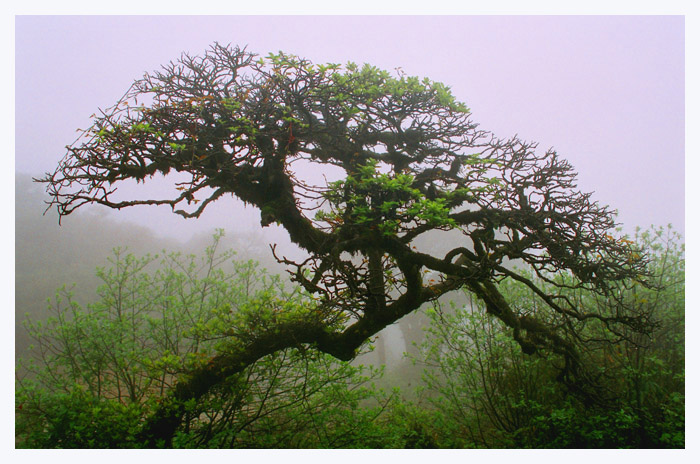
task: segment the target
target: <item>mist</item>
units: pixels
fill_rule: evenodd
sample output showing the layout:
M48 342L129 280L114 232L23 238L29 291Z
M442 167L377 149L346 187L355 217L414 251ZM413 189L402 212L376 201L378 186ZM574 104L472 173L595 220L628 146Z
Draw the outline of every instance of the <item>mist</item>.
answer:
M466 103L480 127L504 139L514 136L539 143L541 151L552 147L579 172L579 190L594 193L593 199L618 211L618 220L629 234L636 228L672 223L682 234L685 230L684 171L684 114L685 110L684 21L683 16L645 17L465 17L294 17L293 21L277 16L239 17L18 17L16 22L16 172L37 176L53 171L65 152L65 146L76 140L76 130L89 127L91 115L114 104L137 78L176 59L184 52L199 55L216 41L243 46L263 56L279 50L294 53L318 63L369 63L384 69L432 79L449 85L458 100ZM133 208L108 213L108 217L145 225L156 233L183 241L217 227L250 229L258 223L258 212L241 207L231 197L220 200L197 221L173 217L167 208ZM138 186L147 193L158 183ZM139 35L122 34L127 30L139 30Z
M140 256L172 251L201 256L218 229L225 231L220 250L235 250L237 261L253 260L292 286L287 269L273 257L272 246L278 256L299 262L309 255L290 241L287 231L278 225L261 226L260 211L229 195L211 203L200 217L190 220L174 213L169 206L139 206L115 210L92 203L59 220L56 210L49 208L45 185L32 181L54 171L79 129L90 126L90 115L115 103L135 79L186 52L200 54L215 41L240 45L262 55L280 50L298 54L317 63L354 61L445 82L459 101L466 102L480 127L503 139L515 136L540 142L540 152L552 147L578 171L578 188L617 212L622 234L633 234L636 228L670 224L685 236L685 112L684 17L293 17L262 17L18 17L16 21L15 224L15 360L26 357L31 341L21 323L27 318L41 320L48 316L47 303L64 285L81 306L98 300L96 268L106 266L115 247ZM418 310L380 332L353 363L387 367L382 386L400 388L410 398L425 366L412 363L430 320ZM118 188L122 199L171 197L174 179L158 175L142 183L124 182ZM412 246L439 257L467 240L459 232L422 235ZM336 179L334 171L298 165L300 178L319 186ZM468 297L459 290L440 299L444 307L468 307ZM124 30L140 30L142 34L124 34Z

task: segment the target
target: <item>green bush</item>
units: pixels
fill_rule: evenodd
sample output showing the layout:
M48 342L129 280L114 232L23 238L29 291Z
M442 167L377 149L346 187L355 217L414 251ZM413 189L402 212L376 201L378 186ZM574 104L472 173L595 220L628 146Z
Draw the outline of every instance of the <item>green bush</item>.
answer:
M246 339L250 330L264 330L271 319L302 311L309 298L299 288L286 289L279 277L267 275L252 262L233 262L233 252L217 253L220 233L201 259L175 254L137 258L116 249L110 267L97 270L103 284L98 290L98 299L84 308L73 301L70 292L63 288L49 305L53 316L44 321L27 321L26 326L34 341L31 359L21 360L17 368L16 399L16 446L38 448L141 447L137 434L140 424L188 371ZM364 446L364 442L380 445L374 422L389 401L371 384L382 372L335 361L332 357L302 348L283 351L264 358L196 402L186 405L188 413L173 445L179 447L329 447Z
M171 445L178 448L681 448L685 446L684 347L684 248L670 229L655 229L637 235L636 240L649 250L656 286L650 289L631 281L625 290L606 299L590 297L573 289L565 296L583 305L642 305L656 330L610 334L601 324L584 324L575 328L587 367L597 376L597 384L607 396L599 401L575 394L560 381L561 359L554 353L525 354L509 332L467 295L467 306L447 308L438 304L425 312L430 321L418 360L426 366L416 404L403 399L398 388L387 393L374 386L384 371L342 362L303 345L265 357L198 399L185 404L185 418ZM18 363L16 390L16 447L24 448L140 448L139 428L183 375L267 326L277 318L303 316L310 297L298 288L287 289L279 277L269 276L254 263L233 261L233 252L217 253L219 234L201 259L174 254L136 258L116 250L110 267L97 271L103 282L95 302L83 308L72 300L70 292L63 288L50 303L51 319L26 322L35 343L31 358ZM503 281L500 288L520 311L540 311L528 290Z
M464 307L446 308L439 304L427 311L431 321L419 360L427 366L424 377L425 390L432 393L430 400L438 413L434 426L454 435L459 446L539 448L684 448L684 249L679 236L669 226L636 233L635 241L650 253L653 287L646 287L631 280L624 290L607 298L595 297L572 288L562 295L582 306L606 306L607 313L623 307L633 306L647 314L652 330L611 333L604 324L583 321L572 333L584 354L583 360L596 379L596 384L604 398L593 398L575 394L557 379L562 363L555 353L524 354L505 327L489 316L479 302L472 300ZM511 282L503 282L500 288L519 311L537 313L540 309L528 289Z

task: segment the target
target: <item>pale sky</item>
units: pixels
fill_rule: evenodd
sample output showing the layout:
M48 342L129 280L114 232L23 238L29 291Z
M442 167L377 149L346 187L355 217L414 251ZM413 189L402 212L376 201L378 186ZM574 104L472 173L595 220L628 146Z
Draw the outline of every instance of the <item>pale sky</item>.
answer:
M619 211L618 219L629 233L637 226L672 224L684 231L684 110L684 18L680 16L545 16L311 16L121 17L17 16L15 23L15 171L35 175L53 170L77 135L75 129L88 127L90 115L113 104L136 79L184 53L199 54L215 41L243 46L261 55L282 50L317 62L366 62L391 71L400 66L405 73L443 82L472 110L473 120L502 139L517 134L524 140L539 142L542 150L552 147L579 171L579 189L595 193L593 198ZM171 214L168 208L116 212L115 217L142 223L165 235L221 227L228 229L258 220L257 212L229 214L233 202L223 202L194 223Z

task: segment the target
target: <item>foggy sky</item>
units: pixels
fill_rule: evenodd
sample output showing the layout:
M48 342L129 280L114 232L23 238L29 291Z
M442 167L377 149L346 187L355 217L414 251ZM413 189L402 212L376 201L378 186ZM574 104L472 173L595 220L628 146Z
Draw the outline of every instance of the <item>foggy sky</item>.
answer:
M466 102L479 126L505 139L516 134L522 139L539 142L541 151L553 147L579 171L579 189L594 192L594 199L617 210L628 233L636 226L672 224L684 232L684 18L679 16L597 17L419 17L308 17L236 16L222 17L52 17L20 16L16 19L15 170L37 176L53 169L77 136L76 129L89 127L89 115L116 102L135 79L179 57L182 52L201 54L215 41L243 46L261 55L282 50L321 63L366 62L391 71L399 67L406 73L447 83L459 101ZM256 210L235 208L232 199L213 204L200 219L186 221L165 207L129 208L109 215L143 224L160 234L181 238L194 232L222 227L229 231L253 227L260 218Z

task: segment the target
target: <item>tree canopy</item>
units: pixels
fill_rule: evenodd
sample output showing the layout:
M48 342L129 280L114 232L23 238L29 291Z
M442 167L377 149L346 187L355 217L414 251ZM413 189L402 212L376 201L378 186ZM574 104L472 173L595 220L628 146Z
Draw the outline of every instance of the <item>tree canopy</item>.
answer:
M575 170L553 150L540 151L536 144L514 138L502 139L478 127L465 104L458 102L445 84L354 63L318 65L282 52L262 58L243 49L215 44L202 56L185 56L135 81L120 102L94 116L93 123L69 149L55 172L42 178L61 217L83 205L95 202L116 209L137 205L167 205L184 218L198 218L211 202L230 194L260 209L262 227L276 222L286 229L292 241L309 253L300 263L272 253L287 265L293 279L313 296L305 310L277 308L272 323L251 323L246 331L230 330L237 349L218 354L181 381L143 429L145 438L169 440L179 425L187 399L200 397L221 381L264 356L284 348L310 345L341 360L351 360L364 341L405 315L455 289L464 288L481 300L487 312L510 328L514 339L526 354L546 350L561 356L563 380L582 376L577 333L585 324L599 324L622 337L627 327L644 330L647 320L642 308L626 306L582 307L557 289L575 289L614 298L618 290L632 280L644 281L647 259L632 241L616 237L614 213L577 189ZM118 196L116 186L127 180L147 181L158 174L173 180L170 198L125 199ZM505 279L523 286L550 309L545 317L506 300L498 286ZM443 255L430 254L416 245L418 239L429 233L452 247ZM536 279L514 270L514 265L530 269Z

